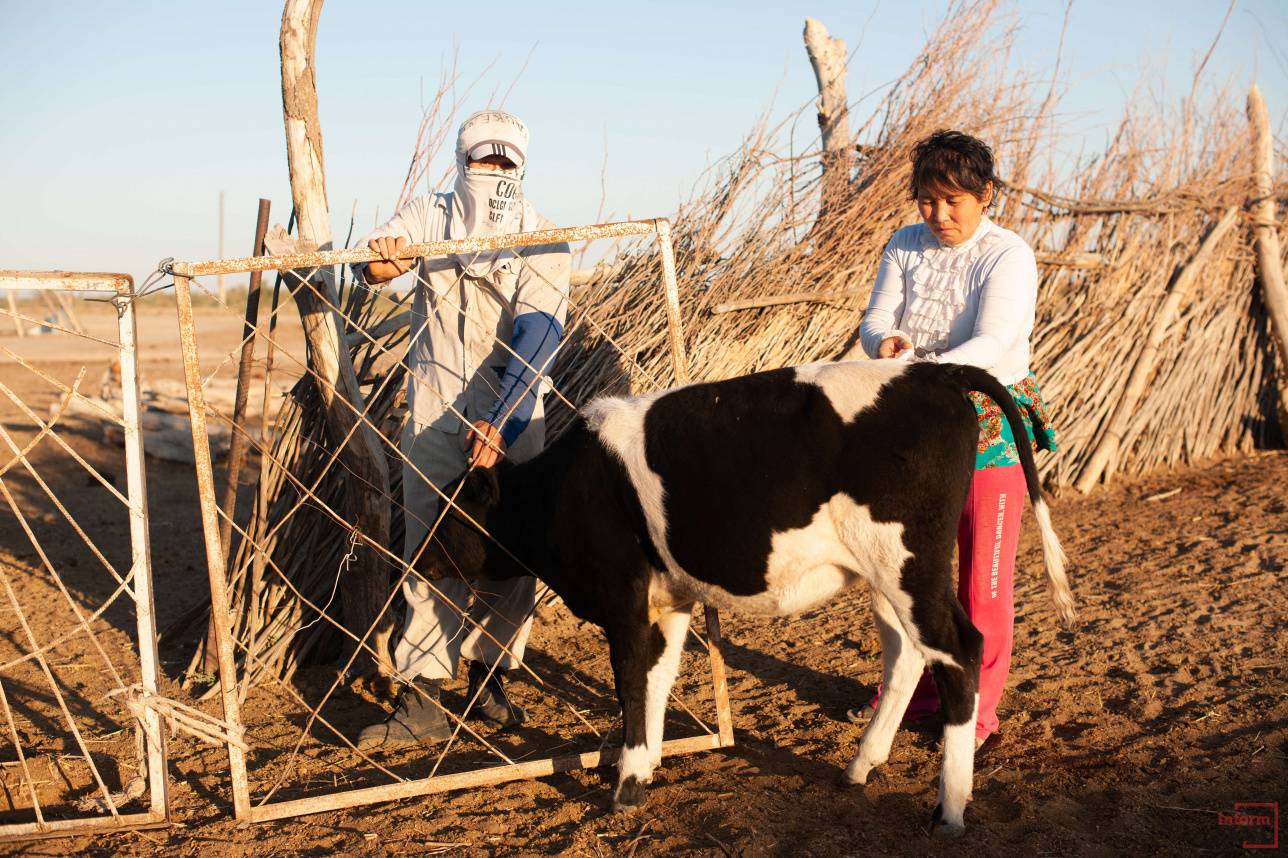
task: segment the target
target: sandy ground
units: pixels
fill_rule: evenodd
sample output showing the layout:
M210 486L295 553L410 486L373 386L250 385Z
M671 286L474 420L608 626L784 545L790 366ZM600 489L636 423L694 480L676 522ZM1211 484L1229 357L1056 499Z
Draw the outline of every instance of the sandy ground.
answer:
M1029 518L1019 561L1015 661L1002 712L1001 742L980 755L964 841L943 845L922 834L935 798L939 753L933 738L904 730L880 779L863 789L836 787L836 777L856 748L860 729L846 722L844 711L868 698L881 670L865 594L854 592L818 612L786 619L724 618L737 746L665 761L643 810L628 817L605 815L612 773L592 770L242 828L232 822L225 752L180 734L170 744L175 828L4 846L10 853L208 855L447 854L830 855L983 853L1001 855L1232 854L1271 837L1266 828L1220 824L1238 803L1288 800L1288 613L1284 569L1288 556L1288 454L1272 453L1114 485L1091 496L1056 498L1052 514L1071 557L1080 619L1072 632L1059 628L1040 581L1040 553ZM481 734L513 759L595 748L616 719L605 647L599 633L555 607L542 609L528 661L549 687L519 679L513 689L533 717L519 732ZM306 714L286 690L253 690L245 706L256 800L281 778L274 801L389 781L320 728L292 754ZM162 627L199 599L206 583L193 476L186 466L150 460L148 475L158 613ZM28 663L0 671L42 802L55 818L92 787L83 757L58 722L57 707L42 676ZM49 658L93 757L114 790L132 774L131 738L120 726L120 708L101 695L119 684L84 635L74 635ZM66 523L40 485L15 465L1 475L77 606L92 612L117 588L103 564ZM47 439L30 452L33 467L116 569L128 563L124 510L112 495ZM74 632L76 617L6 504L0 507L0 565L39 641ZM111 351L54 337L23 341L0 336L0 345L35 358L41 370L61 380L101 375ZM166 296L141 309L145 376L180 377L172 305ZM128 605L118 599L92 626L126 683L134 681ZM356 685L342 684L322 713L347 735L383 713L380 703ZM83 458L124 487L121 451L101 443L94 426L69 424L62 436ZM0 752L0 823L28 818L27 785L9 743ZM0 380L43 416L56 395L51 385L0 356ZM204 311L199 322L209 373L238 337L238 320ZM680 697L705 720L712 720L703 652L687 651ZM176 682L190 652L192 634L161 643L166 694L186 701ZM30 649L9 600L0 592L0 663ZM440 772L491 765L479 742L466 738L445 757ZM334 668L316 667L297 678L292 693L315 704L335 679ZM427 750L377 760L402 777L427 775L436 755ZM6 397L0 419L20 446L35 436L31 423ZM699 733L694 721L675 707L667 736ZM111 316L90 318L91 331L111 334Z

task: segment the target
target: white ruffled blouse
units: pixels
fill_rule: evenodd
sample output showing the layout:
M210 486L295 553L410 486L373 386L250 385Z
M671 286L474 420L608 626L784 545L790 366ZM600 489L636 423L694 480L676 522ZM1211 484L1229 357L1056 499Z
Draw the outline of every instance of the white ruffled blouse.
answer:
M955 246L944 246L924 223L898 229L884 250L871 298L860 328L860 339L866 353L875 359L882 340L901 334L934 361L974 365L988 370L1004 384L1015 384L1029 373L1029 339L1034 323L1037 287L1036 261L1033 252L1022 238L984 218L970 239Z

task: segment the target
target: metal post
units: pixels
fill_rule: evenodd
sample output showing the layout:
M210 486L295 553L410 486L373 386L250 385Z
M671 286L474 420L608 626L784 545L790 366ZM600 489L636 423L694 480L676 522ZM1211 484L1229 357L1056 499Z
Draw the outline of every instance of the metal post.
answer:
M249 281L232 421L234 427L241 426L245 412L257 333L262 272L251 272ZM221 543L226 554L231 550L230 543L232 520L234 514L238 487L246 446L245 434L233 429L228 458L227 479L222 507L225 516L221 526ZM269 220L270 200L259 199L253 255L261 255Z
M656 220L618 222L494 235L452 240L438 240L408 245L397 255L401 259L414 259L424 256L441 256L561 242L570 243L595 239L649 234L656 231ZM175 261L172 265L174 274L190 278L222 273L236 273L271 270L311 269L362 262L378 261L381 257L373 251L364 247L345 249L194 262Z
M684 345L682 321L679 304L678 286L669 220L657 218L655 225L659 243L663 271L666 308L674 378L678 385L688 384L690 380L687 355ZM718 610L705 604L703 612L705 619L720 742L721 746L727 747L734 744L731 706L728 696L728 688L724 659L720 648L721 636Z
M132 284L119 287L116 301L120 346L119 354L121 374L122 410L130 522L133 586L140 661L141 683L146 694L158 694L159 666L150 545L143 435L141 425L140 379L137 348L137 328ZM169 819L169 800L164 726L158 712L146 706L144 716L144 738L151 812Z
M243 822L252 819L245 757L240 745L244 734L238 697L224 557L220 539L213 473L205 417L206 408L200 371L190 290L190 277L175 275L175 291L192 433L195 465L202 519L219 668L219 676L224 717L230 737L237 741L228 743L229 766L233 789L235 818Z
M244 433L237 430L242 424L245 413L258 321L258 313L262 272L250 273L232 421L233 431L231 437L226 470L226 484L222 505L223 517L220 523L220 539L226 561L231 563L231 533L247 440ZM264 240L268 227L270 201L261 198L258 205L256 229L252 252L256 255L262 254ZM213 675L218 669L217 654L209 647L214 638L214 619L212 614L207 632L202 672Z
M732 710L729 698L725 663L720 645L722 640L719 616L717 609L709 605L703 605L712 678L714 699L717 713L717 724L721 747L729 747L735 744L732 723Z

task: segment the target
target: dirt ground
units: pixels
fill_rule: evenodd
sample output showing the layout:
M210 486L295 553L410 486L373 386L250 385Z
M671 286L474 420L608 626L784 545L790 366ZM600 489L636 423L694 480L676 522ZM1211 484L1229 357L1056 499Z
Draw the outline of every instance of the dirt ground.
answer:
M865 595L856 591L817 612L787 619L723 618L737 746L665 760L641 812L607 816L611 772L584 771L246 827L233 823L224 750L180 735L169 744L175 826L167 829L0 846L7 854L276 855L372 854L779 855L959 854L1015 855L1232 854L1271 838L1269 828L1224 824L1238 803L1288 800L1288 605L1284 569L1288 559L1288 454L1274 452L1117 484L1085 498L1066 494L1053 502L1053 520L1067 547L1080 614L1073 632L1058 626L1041 582L1036 529L1028 518L1019 560L1015 654L998 744L979 755L964 841L944 845L923 835L934 799L940 754L933 738L902 730L880 778L866 788L839 788L836 776L855 751L860 731L843 714L869 697L881 669ZM531 665L578 713L530 680L513 684L532 721L516 734L481 733L514 759L598 747L583 721L606 733L616 717L605 647L599 634L556 608L543 608L529 649ZM319 730L292 756L305 711L282 689L253 690L245 706L255 797L283 778L274 800L389 781ZM206 578L193 476L187 466L150 460L148 472L157 607L162 628L201 598ZM59 725L47 684L30 663L0 671L44 803L89 793L87 768ZM53 651L50 661L111 788L119 788L131 772L130 731L120 731L120 709L101 695L117 685L82 634ZM13 466L1 474L77 605L93 611L116 587L103 565L70 529L38 483ZM34 468L117 569L128 566L125 517L118 501L47 438L29 454ZM0 564L39 641L73 630L75 618L8 506L0 506ZM37 360L40 370L68 382L83 365L92 380L106 367L106 348L72 348L64 336L22 341L0 336L0 344ZM180 378L172 306L164 296L142 310L144 375ZM127 682L132 682L129 605L118 599L93 626ZM342 685L323 715L347 734L382 714L380 703L356 685ZM120 450L104 444L91 426L69 426L63 436L80 455L124 487ZM23 818L26 785L11 746L0 750L0 824ZM44 417L55 396L49 383L0 357L0 380ZM687 652L680 697L709 722L711 713L703 653ZM161 642L165 694L187 701L177 682L190 654L192 633ZM0 663L28 650L12 606L0 599ZM298 677L292 692L315 703L335 678L334 668L316 667ZM7 398L0 403L0 420L20 446L35 437L33 424ZM236 320L203 317L203 341L228 350L237 339ZM443 764L445 773L487 764L480 743L467 739ZM434 760L428 751L380 761L396 774L424 777ZM667 737L698 733L693 720L676 710ZM111 331L109 315L91 320L93 330Z

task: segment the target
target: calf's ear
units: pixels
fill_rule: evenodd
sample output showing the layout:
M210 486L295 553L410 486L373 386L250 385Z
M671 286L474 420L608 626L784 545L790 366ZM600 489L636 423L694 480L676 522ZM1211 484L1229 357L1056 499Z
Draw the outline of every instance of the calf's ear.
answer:
M494 507L499 501L500 489L497 468L476 468L470 472L468 479L468 486L471 496L488 508Z

